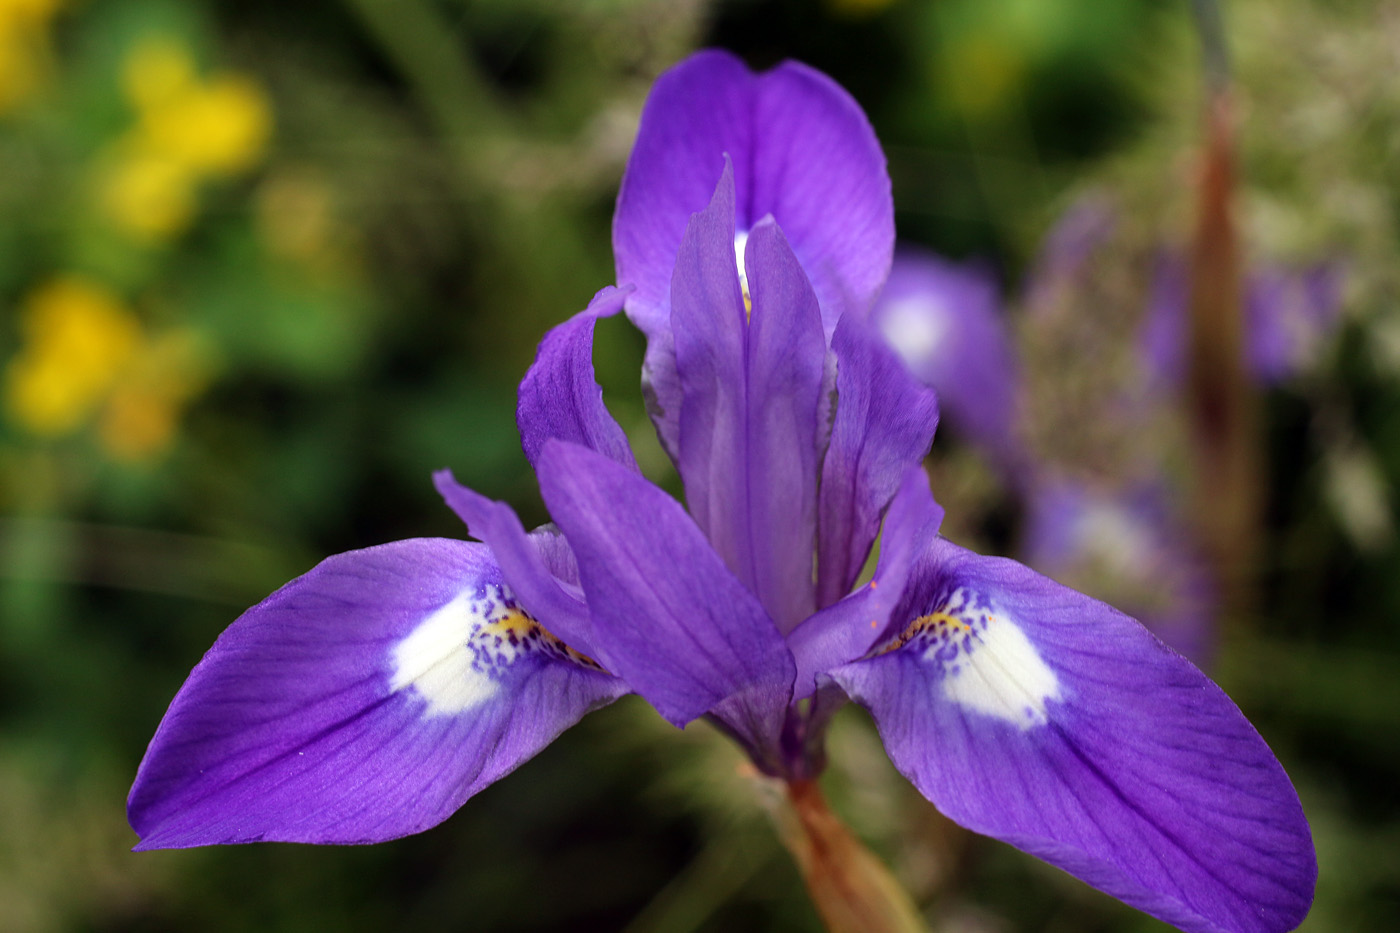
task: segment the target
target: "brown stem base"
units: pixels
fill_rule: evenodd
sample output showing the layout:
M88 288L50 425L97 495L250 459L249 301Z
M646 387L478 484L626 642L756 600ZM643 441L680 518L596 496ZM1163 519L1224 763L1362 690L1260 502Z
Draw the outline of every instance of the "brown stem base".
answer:
M928 928L914 903L886 867L851 832L829 808L815 780L800 780L786 783L786 798L774 814L782 840L794 857L812 899L830 933L924 933Z

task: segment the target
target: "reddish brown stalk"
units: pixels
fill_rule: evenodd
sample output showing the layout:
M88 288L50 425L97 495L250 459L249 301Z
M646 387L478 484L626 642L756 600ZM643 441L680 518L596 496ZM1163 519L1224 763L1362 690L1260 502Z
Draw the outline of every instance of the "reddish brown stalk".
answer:
M828 930L835 933L922 933L928 928L912 900L881 861L864 846L829 808L817 783L811 779L786 783L786 806L781 807L776 819L784 843L794 856L811 897Z
M1206 116L1206 146L1199 179L1197 223L1191 252L1190 319L1186 406L1192 434L1194 465L1194 512L1200 539L1218 585L1225 618L1237 621L1250 607L1261 493L1257 435L1257 400L1245 366L1247 338L1241 293L1240 256L1232 206L1235 183L1232 113L1227 92L1219 86L1213 90Z

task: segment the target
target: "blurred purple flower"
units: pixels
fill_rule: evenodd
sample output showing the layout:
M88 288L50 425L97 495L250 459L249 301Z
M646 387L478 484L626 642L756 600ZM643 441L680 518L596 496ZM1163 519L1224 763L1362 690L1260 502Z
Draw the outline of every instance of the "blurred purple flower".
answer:
M1044 238L1028 279L1026 306L1033 310L1046 304L1050 292L1072 280L1084 270L1093 254L1109 240L1117 225L1117 213L1112 198L1101 192L1092 192L1078 198L1060 216Z
M1342 278L1340 263L1319 262L1298 270L1275 264L1262 264L1246 275L1244 293L1248 367L1255 380L1265 385L1278 385L1314 366L1329 333L1337 323L1341 308ZM1149 372L1168 386L1179 386L1185 377L1189 298L1189 270L1186 258L1174 253L1165 253L1158 259L1142 333L1142 350Z
M1208 666L1214 646L1211 590L1205 569L1191 548L1188 533L1171 514L1164 491L1156 486L1119 491L1099 490L1083 484L1061 481L1041 484L1030 494L1023 533L1022 555L1029 565L1048 575L1096 589L1136 617L1168 645L1201 666Z
M918 379L937 390L941 408L959 432L1000 464L1010 463L1014 447L1015 403L1019 380L1018 363L1003 314L999 292L990 271L976 265L957 265L930 253L905 248L896 255L888 281L872 313L872 323Z
M518 414L524 446L556 525L527 534L511 509L436 475L439 490L484 544L422 538L332 557L243 615L221 637L176 696L143 761L128 803L143 849L268 840L356 843L394 838L432 826L594 708L635 691L678 727L703 715L728 732L766 773L796 781L820 770L823 722L847 695L870 710L894 763L952 820L1038 855L1117 897L1189 931L1278 931L1296 926L1310 903L1316 868L1307 823L1286 774L1241 713L1212 682L1128 617L1007 560L981 557L937 536L941 516L921 467L938 418L933 394L910 376L864 318L892 243L888 186L877 143L853 102L830 80L794 63L755 78L724 53L701 53L662 76L649 102L618 205L618 264L635 290L603 289L586 310L548 333L521 387ZM625 304L652 344L658 420L685 486L688 511L641 475L592 375L593 322ZM881 553L871 581L854 589L883 521ZM691 217L697 186L707 176L711 192ZM655 244L676 233L670 255Z

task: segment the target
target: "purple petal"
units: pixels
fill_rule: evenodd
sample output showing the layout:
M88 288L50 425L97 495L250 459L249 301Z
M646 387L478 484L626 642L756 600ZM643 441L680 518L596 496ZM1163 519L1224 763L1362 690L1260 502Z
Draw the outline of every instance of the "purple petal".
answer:
M890 271L894 242L893 201L884 155L863 111L850 95L828 76L800 63L788 61L760 77L755 112L752 200L740 216L751 225L768 214L783 228L819 300L826 332L831 335L842 313L866 314Z
M674 278L672 319L682 391L678 468L685 484L689 510L722 558L785 632L815 609L811 565L815 536L817 437L825 348L817 302L781 233L771 221L759 224L747 240L746 261L752 295L752 324L745 324L744 300L732 261L732 186L727 166L711 206L694 218L681 249Z
M1341 307L1336 266L1324 263L1300 271L1269 263L1251 272L1245 282L1244 297L1247 331L1247 359L1251 375L1265 385L1277 384L1294 376L1313 362ZM1164 252L1159 260L1151 289L1142 338L1142 352L1149 371L1166 387L1176 387L1186 379L1190 292L1189 265L1179 254Z
M734 697L772 730L789 700L794 664L781 636L760 604L729 571L679 504L644 478L582 447L553 441L543 451L538 472L545 501L574 548L597 639L613 660L613 669L673 723L681 725Z
M1305 270L1294 270L1272 265L1262 266L1249 277L1246 290L1245 307L1249 331L1248 353L1251 370L1256 378L1267 385L1280 383L1303 371L1317 356L1323 340L1335 322L1340 305L1339 275L1335 266L1321 264Z
M611 316L621 310L628 291L607 286L596 294L586 309L550 331L540 343L536 359L520 385L517 421L525 453L533 465L545 440L556 438L589 447L626 466L637 468L625 433L607 410L595 377L592 359L594 324L598 318Z
M1053 299L1053 293L1068 286L1073 288L1073 279L1092 270L1088 265L1097 252L1110 241L1118 226L1118 210L1113 198L1102 191L1093 191L1080 197L1064 211L1044 238L1027 283L1027 307L1033 311L1040 308Z
M974 265L958 265L924 252L901 251L897 258L871 319L917 378L938 390L940 406L959 434L980 447L998 463L1006 463L1015 446L1013 434L1019 369L995 282L988 272Z
M909 468L889 508L882 537L879 563L869 584L809 618L790 634L787 641L797 664L795 699L802 699L814 692L816 675L864 656L875 643L890 637L891 614L901 598L914 559L935 539L945 512L931 496L927 475L920 464Z
M888 272L893 245L893 206L884 156L865 115L847 92L825 75L791 61L757 77L727 51L699 51L661 76L651 90L618 198L612 234L619 282L638 286L627 304L630 317L650 338L667 327L671 273L690 215L707 205L726 152L735 164L739 232L747 232L770 213L786 234L819 299L828 335L845 309L865 312Z
M669 330L671 278L678 252L692 214L709 205L727 156L742 166L749 165L753 132L752 114L755 77L733 54L709 49L693 55L661 75L653 85L643 111L638 133L620 189L613 224L613 243L619 282L636 286L626 303L629 317L650 338ZM743 203L749 202L747 171L743 180Z
M911 466L919 464L928 451L938 422L938 401L934 392L915 381L866 323L851 315L838 325L832 345L837 358L837 407L828 448L822 467L819 507L818 574L818 603L828 606L849 592L861 570L879 529L882 514Z
M883 653L835 670L834 679L872 713L893 763L945 814L967 828L1004 840L1181 929L1203 933L1270 933L1294 928L1308 911L1317 868L1307 822L1288 778L1259 735L1219 687L1126 616L1009 561L981 557L940 539L919 562L900 612L911 627Z
M1148 296L1148 304L1142 327L1142 353L1147 372L1166 387L1173 388L1180 385L1185 378L1186 363L1185 352L1187 338L1189 293L1189 268L1183 256L1164 250L1157 258Z
M434 486L467 526L471 535L488 545L501 573L521 606L567 644L582 653L596 658L606 666L608 662L595 646L591 618L578 586L577 570L568 551L568 543L561 536L544 534L527 535L515 512L507 504L490 499L458 483L448 469L433 474Z
M223 633L177 694L147 751L128 799L129 819L141 838L138 850L261 841L364 843L396 838L435 826L477 792L527 760L585 714L627 692L624 684L571 653L518 609L484 545L421 538L331 557L250 610Z

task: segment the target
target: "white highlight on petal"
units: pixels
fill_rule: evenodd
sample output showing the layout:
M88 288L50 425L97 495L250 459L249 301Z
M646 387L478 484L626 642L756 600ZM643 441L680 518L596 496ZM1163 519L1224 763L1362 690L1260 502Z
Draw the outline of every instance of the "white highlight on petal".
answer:
M971 710L1009 722L1024 730L1047 723L1047 702L1061 698L1060 681L1012 617L984 600L978 600L961 589L954 592L941 609L915 622L926 639L923 660L941 665L943 672L941 680L943 697Z
M929 296L892 301L880 316L879 328L888 343L909 367L917 367L932 358L946 341L951 328L949 309L941 302Z
M427 617L392 649L393 676L389 687L396 692L411 686L427 703L426 716L456 715L477 707L491 699L498 689L498 683L479 662L473 640L504 608L502 602L474 589L462 593ZM516 648L512 648L506 663L514 660Z
M747 316L751 310L751 297L746 273L745 252L749 235L749 231L739 231L735 233L734 246L739 279Z
M745 267L745 254L746 246L749 236L749 231L739 231L735 233L734 244L735 254L738 268L740 272L741 280L743 279Z

